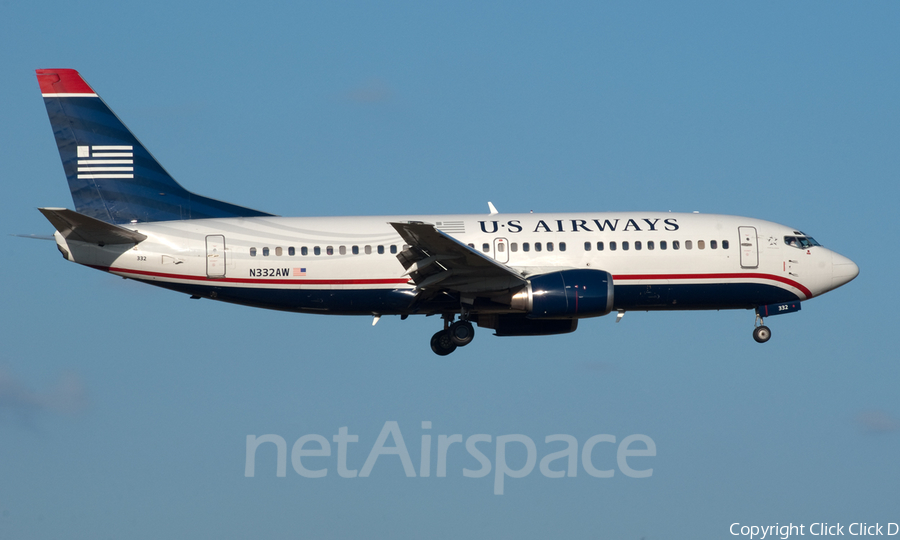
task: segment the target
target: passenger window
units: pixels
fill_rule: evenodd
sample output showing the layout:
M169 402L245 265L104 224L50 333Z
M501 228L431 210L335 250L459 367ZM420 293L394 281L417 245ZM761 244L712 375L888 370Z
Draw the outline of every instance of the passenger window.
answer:
M346 255L347 250L346 247L347 246L340 246L339 249L339 254L342 255Z
M379 254L383 254L385 253L385 249L383 245L378 245L377 248L377 253Z
M294 247L289 247L288 250L288 254L289 256L293 256L297 253L296 252Z
M359 247L354 245L354 246L351 247L351 253L355 255L358 255L359 253Z
M283 252L281 247L276 247L275 250L275 255L278 256L282 256Z
M333 246L327 246L326 249L326 254L330 256L333 255L334 255L334 250Z
M692 249L692 241L690 240L686 240L685 243L685 249L690 250Z
M524 242L523 245L523 251L525 252L529 252L530 250L530 245L528 242Z
M505 244L501 242L497 244L497 251L500 252L505 252Z
M642 248L642 242L640 241L636 241L635 244L635 249L637 250L641 250Z
M269 256L269 249L268 247L264 247L262 250L263 257L264 256Z
M534 250L537 252L541 252L542 250L542 243L538 242L537 241L534 245Z
M699 250L705 249L705 242L704 240L700 240L697 242L697 246Z
M552 252L554 249L554 245L552 242L548 242L547 245L547 250L548 252Z
M667 241L663 241L660 241L660 249L662 250L666 250L667 248Z
M510 244L510 251L513 252L517 252L518 250L518 244L514 242Z
M305 247L301 247L301 255L303 256L307 256L308 254L308 248L304 246Z
M364 253L367 255L372 254L372 248L370 245L366 245L364 248Z
M604 242L600 241L598 241L597 244L597 250L599 251L603 251L604 249Z
M653 241L648 241L647 244L648 250L654 250L655 248L655 242Z
M475 248L474 244L473 243L469 243L468 246L473 249Z
M319 246L315 246L313 249L314 256L315 255L317 256L321 255L321 249Z
M251 257L255 257L257 254L257 250L255 247L251 247L253 248L250 248L250 255Z
M625 250L629 250L629 242L627 241L623 241L622 244L622 249Z
M673 246L674 251L675 250L679 250L680 248L680 241L676 240L672 242Z
M562 251L566 251L566 243L564 242L560 242L559 245L559 250Z
M482 247L482 251L487 254L490 250L490 245L487 243L483 243Z
M723 240L722 243L722 249L729 249L729 241L727 240Z
M710 243L710 248L713 249L717 249L717 241L715 240L711 240Z
M590 243L592 242L585 242L584 245L584 250L587 251L591 251L592 244Z
M617 249L617 245L615 241L611 241L610 243L609 241L609 247L610 251L614 251Z
M396 254L397 252L397 246L395 245L391 245L390 248L390 253L392 254Z

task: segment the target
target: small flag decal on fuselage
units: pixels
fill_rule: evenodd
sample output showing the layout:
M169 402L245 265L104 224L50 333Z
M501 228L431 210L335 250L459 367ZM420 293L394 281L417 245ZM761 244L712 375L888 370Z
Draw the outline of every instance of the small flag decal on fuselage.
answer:
M293 276L296 277L305 276L306 274L306 268L295 268L297 267L293 268Z
M133 146L77 146L77 170L79 179L133 179Z

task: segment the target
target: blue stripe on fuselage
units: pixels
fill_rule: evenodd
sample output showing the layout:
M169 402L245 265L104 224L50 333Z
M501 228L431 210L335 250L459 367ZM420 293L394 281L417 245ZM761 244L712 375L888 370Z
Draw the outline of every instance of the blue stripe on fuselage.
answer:
M386 289L326 290L318 289L273 289L238 287L226 287L193 283L172 283L140 280L146 283L189 294L253 307L298 312L328 313L344 315L366 315L377 313L385 315L422 312L459 311L458 303L445 296L446 301L431 301L423 304L413 305L410 290ZM716 283L712 284L639 285L615 285L614 309L637 310L747 309L762 305L801 300L797 295L774 285L750 283Z
M614 285L614 309L635 310L744 309L754 308L759 305L791 301L804 300L798 295L780 287L768 284L750 283L709 283L703 284L633 285Z

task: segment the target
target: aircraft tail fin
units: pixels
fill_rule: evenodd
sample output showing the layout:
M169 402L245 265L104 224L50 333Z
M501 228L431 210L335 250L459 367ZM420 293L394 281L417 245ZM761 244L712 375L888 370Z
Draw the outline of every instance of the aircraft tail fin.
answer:
M51 223L64 238L101 245L130 244L136 244L145 240L147 236L132 230L84 215L74 211L62 208L39 208L39 210Z
M193 194L177 183L74 69L38 69L36 73L77 212L110 223L123 223L229 217L266 216L270 214Z

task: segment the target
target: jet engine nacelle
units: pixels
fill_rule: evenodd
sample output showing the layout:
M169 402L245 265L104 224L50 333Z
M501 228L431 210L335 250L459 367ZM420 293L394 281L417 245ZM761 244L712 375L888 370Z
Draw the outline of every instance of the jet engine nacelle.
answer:
M528 318L575 318L601 316L610 313L613 307L614 293L612 276L606 271L590 269L572 269L532 277L525 288L512 296L511 307L526 312Z

